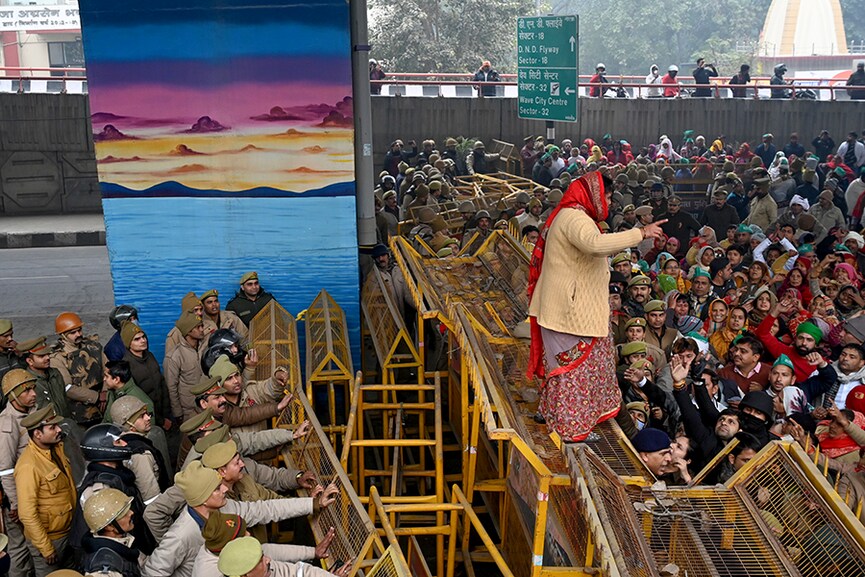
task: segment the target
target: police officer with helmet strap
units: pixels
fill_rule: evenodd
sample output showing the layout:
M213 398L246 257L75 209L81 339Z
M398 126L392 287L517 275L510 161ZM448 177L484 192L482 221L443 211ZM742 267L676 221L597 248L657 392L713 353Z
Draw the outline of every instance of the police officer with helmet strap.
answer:
M134 514L132 506L133 498L118 489L104 488L90 495L84 504L83 515L90 532L85 535L82 541L82 559L85 572L113 571L125 577L139 577L141 573L139 561L143 554L138 548L132 532L137 522L141 522Z

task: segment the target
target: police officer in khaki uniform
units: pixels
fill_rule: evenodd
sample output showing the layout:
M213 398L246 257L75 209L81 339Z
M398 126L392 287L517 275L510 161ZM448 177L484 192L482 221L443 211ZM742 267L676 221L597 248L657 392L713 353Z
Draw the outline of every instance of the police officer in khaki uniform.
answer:
M200 300L194 292L189 292L181 299L181 317L186 314L193 314L201 318L203 314L203 307ZM165 346L165 353L166 357L172 352L174 348L182 342L183 336L176 326L171 329L167 335Z
M0 379L10 370L16 368L24 368L23 362L20 360L15 352L15 347L16 343L13 334L13 325L11 321L6 319L0 319Z
M29 438L21 422L36 405L35 376L20 368L11 370L2 378L2 392L8 403L0 415L0 483L9 505L4 505L3 511L5 528L9 539L7 553L11 559L10 577L27 577L33 570L33 564L18 517L18 502L16 486L13 475L16 463L29 442Z
M59 339L50 356L50 366L58 370L63 378L73 420L84 427L100 422L103 417L99 404L102 387L104 357L102 347L96 335L85 337L83 331L83 323L77 314L70 312L63 312L55 318L55 329Z
M227 328L236 332L245 339L248 335L248 328L233 311L225 310L221 310L218 291L215 289L211 289L202 294L201 301L203 308L202 320L204 321L204 341L215 331L220 328Z
M63 452L63 432L59 425L63 419L54 413L53 407L49 405L30 414L22 420L22 426L28 430L30 441L18 460L14 474L18 497L18 510L28 548L33 558L36 577L44 577L53 571L65 567L69 554L67 544L77 500L77 493L69 463Z
M210 376L218 378L221 387L225 390L223 394L226 401L235 407L242 408L271 404L274 411L263 419L255 423L243 426L231 426L234 431L259 431L268 428L269 419L278 415L287 407L290 401L290 396L284 393L289 374L286 369L278 367L274 372L274 377L261 381L252 381L244 382L239 368L231 362L227 355L220 355L210 370Z
M220 553L217 566L221 574L230 577L303 577L346 577L350 572L354 560L338 560L345 562L335 573L331 573L309 564L303 562L293 563L274 561L265 555L261 543L254 537L239 537L227 543Z
M46 337L40 337L17 344L16 349L21 358L26 364L28 372L36 377L35 388L37 396L36 401L36 407L40 409L49 405L53 407L55 413L64 419L64 431L68 435L64 443L64 451L71 465L74 479L78 480L84 476L85 464L80 448L80 442L83 435L84 429L77 424L73 417L62 374L56 369L50 366L51 349L46 345Z
M83 516L90 532L82 538L82 559L84 571L88 573L101 574L111 571L124 576L141 574L139 560L142 554L131 534L136 524L144 521L135 518L132 507L134 498L115 488L102 488L86 499L83 509Z
M226 306L226 310L236 313L242 322L248 327L255 316L260 311L274 298L271 294L263 289L260 284L257 272L251 271L241 276L239 290Z
M176 321L175 326L180 332L183 338L179 344L166 356L163 365L166 385L168 389L172 415L176 421L181 422L195 415L195 398L191 391L200 381L203 376L199 353L199 348L204 337L204 323L200 318L190 313L185 313Z

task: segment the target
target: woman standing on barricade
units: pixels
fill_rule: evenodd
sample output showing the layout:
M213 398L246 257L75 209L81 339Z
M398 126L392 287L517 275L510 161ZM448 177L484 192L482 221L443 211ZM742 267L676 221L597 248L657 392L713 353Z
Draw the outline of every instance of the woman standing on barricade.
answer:
M585 441L595 425L616 415L622 402L616 379L613 343L609 334L610 314L608 291L610 273L607 256L636 245L643 239L660 237L662 221L615 234L602 234L598 224L607 218L612 186L597 172L591 172L571 184L555 211L548 218L532 255L528 288L532 343L528 374L543 380L539 411L548 424L568 442Z

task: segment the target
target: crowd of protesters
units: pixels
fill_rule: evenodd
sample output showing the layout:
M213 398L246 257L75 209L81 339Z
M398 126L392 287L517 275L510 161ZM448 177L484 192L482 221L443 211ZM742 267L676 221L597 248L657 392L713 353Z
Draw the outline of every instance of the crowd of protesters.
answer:
M610 193L609 210L599 228L612 232L643 228L657 220L664 235L644 240L610 258L609 303L622 407L617 417L649 469L671 482L687 482L735 437L739 443L709 476L709 481L727 479L772 439L794 439L813 452L817 446L841 485L865 497L865 479L859 469L860 450L865 446L865 298L862 293L865 267L865 145L853 131L838 145L826 131L805 142L795 134L777 145L772 134L763 134L758 145L727 143L722 135L709 141L688 131L675 144L664 134L657 143L637 148L608 134L598 141L547 143L543 137L527 137L520 153L523 174L537 183L532 194L516 193L509 208L481 210L462 200L450 186L461 167L478 160L486 172L496 167L480 141L461 165L452 138L441 152L431 140L407 149L397 140L388 156L376 193L381 211L396 220L415 218L410 236L421 235L441 258L448 258L468 236L514 225L529 248L545 233L546 219L568 193L574 180L599 171ZM461 235L436 224L436 215L447 202L458 202L465 222ZM685 199L706 206L690 213Z

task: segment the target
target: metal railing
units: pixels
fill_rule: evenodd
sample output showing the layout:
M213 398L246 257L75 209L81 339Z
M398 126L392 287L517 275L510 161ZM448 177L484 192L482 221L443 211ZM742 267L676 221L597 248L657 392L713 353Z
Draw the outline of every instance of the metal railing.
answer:
M82 67L18 67L0 66L0 92L29 93L87 93L87 84L86 69Z
M505 97L516 97L514 90L519 84L517 74L501 74L501 82L481 82L473 80L470 75L455 73L429 74L418 73L394 73L382 80L370 80L371 85L383 88L387 86L395 87L396 96L484 97L482 87L503 87ZM726 81L716 80L707 85L697 85L693 79L682 78L675 84L650 85L646 83L644 76L620 75L606 83L592 83L590 75L580 75L577 87L581 96L587 95L592 88L601 88L607 90L626 89L629 98L649 98L649 91L675 89L680 96L690 96L689 90L709 87L712 93L711 98L732 98L727 94L727 90L744 90L747 98L768 98L773 87L770 83L770 77L752 77L751 83L743 85L733 85ZM846 93L848 87L843 83L847 80L835 78L809 78L796 80L782 87L791 90L786 98L795 99L802 96L797 95L797 91L812 90L820 95L828 91L830 100L837 101L836 92ZM409 94L409 87L420 87L420 93ZM424 93L423 87L437 87L437 91L428 90ZM458 94L457 88L462 88L463 94Z

